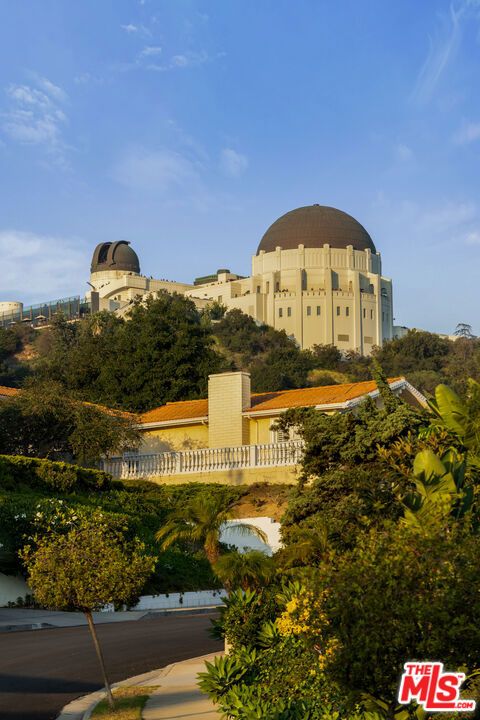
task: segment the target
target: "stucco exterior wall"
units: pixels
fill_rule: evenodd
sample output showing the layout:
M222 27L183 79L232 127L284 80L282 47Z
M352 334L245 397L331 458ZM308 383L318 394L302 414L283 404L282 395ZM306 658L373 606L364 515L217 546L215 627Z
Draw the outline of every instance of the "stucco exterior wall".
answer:
M26 583L23 577L7 575L0 573L0 607L4 607L8 605L9 602L16 602L20 596L24 600L26 595L31 594L31 590Z
M299 469L297 466L284 467L252 468L248 469L219 471L205 473L194 473L174 475L167 475L160 477L148 477L149 481L161 484L183 484L192 482L205 483L217 483L229 485L248 485L256 483L287 484L294 484L298 481Z
M140 451L143 454L176 451L182 451L208 447L208 425L199 423L197 424L185 425L168 428L145 430L142 435L143 441Z

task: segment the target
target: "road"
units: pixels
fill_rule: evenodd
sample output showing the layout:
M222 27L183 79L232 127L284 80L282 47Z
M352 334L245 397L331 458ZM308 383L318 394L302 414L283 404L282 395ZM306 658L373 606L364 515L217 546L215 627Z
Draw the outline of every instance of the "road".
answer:
M54 720L62 707L73 699L100 688L98 663L87 627L75 627L21 632L0 633L0 720ZM210 622L210 615L180 615L171 615L150 619L96 626L101 641L110 678L114 682L161 667L169 663L220 650L222 646L207 633Z

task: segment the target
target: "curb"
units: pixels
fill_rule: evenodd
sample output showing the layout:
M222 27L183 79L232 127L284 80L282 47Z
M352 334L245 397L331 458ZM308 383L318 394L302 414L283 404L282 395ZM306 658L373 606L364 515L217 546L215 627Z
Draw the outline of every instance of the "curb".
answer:
M57 716L56 720L89 720L94 708L105 696L105 691L103 687L102 689L76 699L71 702L62 709L61 713ZM112 684L112 689L125 686L148 685L154 680L157 682L175 666L186 661L178 661L161 668L138 675L116 683ZM187 659L187 661L196 660L200 660L211 656L210 652L209 654Z
M177 614L185 614L196 615L209 614L218 610L223 606L219 605L195 608L176 608L156 610L146 610L142 617L135 619L127 619L118 622L139 622L147 620L152 620L156 617L160 617ZM74 627L87 627L86 623L80 623L73 625L55 625L48 623L31 623L24 624L0 626L0 633L29 631L36 630L68 629ZM98 623L101 625L115 624L107 622L108 623Z

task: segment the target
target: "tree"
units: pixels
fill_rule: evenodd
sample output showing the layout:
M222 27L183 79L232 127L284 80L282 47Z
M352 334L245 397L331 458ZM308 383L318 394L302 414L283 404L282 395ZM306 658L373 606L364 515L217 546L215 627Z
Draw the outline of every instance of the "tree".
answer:
M357 467L362 464L379 462L378 447L386 447L399 438L407 435L409 431L414 431L427 424L427 414L413 409L393 394L389 387L381 383L380 387L384 396L384 407L378 408L370 397L365 399L356 410L328 415L312 408L292 409L283 414L277 424L283 431L295 426L305 443L305 451L302 463L302 481L314 477L319 477L326 471L337 469L342 466Z
M454 332L457 337L470 338L474 338L472 331L472 325L465 323L458 323Z
M193 301L180 295L161 292L142 301L135 301L124 319L106 312L94 315L77 324L73 329L59 322L52 327L52 347L37 365L40 377L58 381L71 393L80 399L132 411L144 411L167 402L205 396L207 392L208 374L223 370L224 360L214 349L210 329L202 321Z
M234 509L238 501L234 500L223 494L216 494L205 497L200 495L193 498L185 505L177 509L162 528L157 531L156 538L161 544L162 549L166 549L176 542L188 542L202 544L208 560L214 566L220 555L220 539L221 533L227 521L234 517ZM267 537L264 532L255 526L245 523L236 523L235 530L245 535L253 535L265 542Z
M35 539L34 544L26 546L21 553L28 575L28 581L37 602L51 610L80 611L85 614L99 661L110 707L115 707L102 653L91 612L97 611L107 604L130 604L138 595L154 567L154 559L146 554L143 544L136 539L126 540L121 528L106 524L102 513L95 513L88 518L84 517L66 532L60 533L52 532Z
M305 642L319 647L319 659L327 682L339 686L341 691L359 699L369 695L384 712L381 716L392 719L397 711L398 679L406 659L428 660L432 657L441 658L448 668L465 668L467 673L477 670L480 650L480 538L470 532L468 524L452 523L447 531L421 532L406 525L388 526L362 536L352 551L339 555L323 567L320 575L310 583L300 595L294 609L292 621L303 611L304 597L312 596L319 600L306 621Z
M74 460L84 464L90 464L98 460L101 456L122 452L139 444L140 438L134 416L93 405L69 398L60 384L53 381L41 383L32 382L17 396L0 404L0 423L2 430L0 437L0 453L40 457L44 458Z
M227 590L239 588L246 590L251 590L263 587L271 581L274 571L274 564L272 558L268 556L263 552L258 550L253 550L243 553L236 551L229 552L220 556L213 566L214 572Z
M250 368L252 383L252 389L256 392L264 392L305 387L308 383L308 374L313 365L310 351L302 351L295 347L289 347L279 350L273 350L263 357L253 361Z
M316 367L329 370L338 370L342 359L342 355L339 349L334 344L318 344L313 346L312 352Z
M420 370L441 370L452 346L452 342L433 333L414 330L410 330L404 337L395 339L387 342L375 352L375 356L387 375L394 376Z

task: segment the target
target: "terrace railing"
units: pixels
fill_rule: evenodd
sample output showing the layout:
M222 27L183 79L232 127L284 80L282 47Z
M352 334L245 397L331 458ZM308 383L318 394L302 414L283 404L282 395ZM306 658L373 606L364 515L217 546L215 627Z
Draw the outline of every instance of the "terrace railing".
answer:
M258 445L248 445L218 448L203 448L187 451L132 455L104 460L101 468L118 479L158 477L179 474L206 473L229 470L298 465L303 456L303 442L299 440Z

